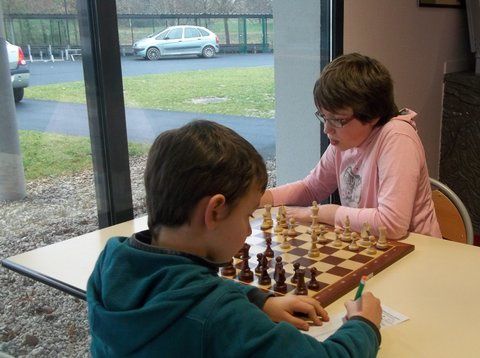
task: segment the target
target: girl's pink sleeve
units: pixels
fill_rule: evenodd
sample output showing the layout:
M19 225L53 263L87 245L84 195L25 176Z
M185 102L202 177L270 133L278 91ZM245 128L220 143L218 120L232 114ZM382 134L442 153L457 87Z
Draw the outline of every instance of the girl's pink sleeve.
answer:
M335 225L342 225L348 214L352 230L359 231L365 222L370 223L374 235L378 235L378 226L387 226L387 236L392 239L400 239L407 235L411 220L415 198L420 178L421 167L424 162L423 150L419 143L409 136L404 134L396 133L383 142L377 164L379 185L377 199L378 204L376 208L358 208L340 207L335 213ZM369 178L372 182L375 178Z
M334 192L337 187L337 167L335 157L335 152L330 145L316 166L304 179L277 187L270 189L273 196L273 205L309 206L315 199L318 203L327 198L330 194Z

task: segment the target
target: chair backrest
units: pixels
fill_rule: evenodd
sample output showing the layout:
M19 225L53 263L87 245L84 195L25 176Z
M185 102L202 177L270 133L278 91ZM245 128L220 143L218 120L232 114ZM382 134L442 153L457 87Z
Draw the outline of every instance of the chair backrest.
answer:
M473 244L473 228L470 216L465 206L459 197L446 185L433 178L430 178L430 182L432 187L432 198L434 203L436 215L439 223L443 238L449 240L469 244Z

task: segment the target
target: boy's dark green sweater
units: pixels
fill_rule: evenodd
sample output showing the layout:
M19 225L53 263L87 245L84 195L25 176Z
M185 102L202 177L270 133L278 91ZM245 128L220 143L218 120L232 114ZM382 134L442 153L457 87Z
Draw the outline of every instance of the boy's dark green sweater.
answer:
M379 344L379 336L369 323L362 320L350 320L324 343L302 333L288 323L275 323L254 304L262 295L258 289L221 278L217 275L218 269L215 265L195 256L155 248L149 245L149 232L142 232L130 238L118 237L110 239L100 256L88 283L87 296L92 341L91 346L93 357L129 356L148 357L247 357L251 356L268 357L375 357Z

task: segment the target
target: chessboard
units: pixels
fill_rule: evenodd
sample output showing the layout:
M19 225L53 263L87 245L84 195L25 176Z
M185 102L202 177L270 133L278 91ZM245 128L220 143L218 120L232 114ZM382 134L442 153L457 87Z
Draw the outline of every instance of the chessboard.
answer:
M285 238L286 230L281 234L273 227L266 229L262 229L262 218L255 218L251 220L252 233L246 240L246 245L232 260L231 265L221 270L222 276L280 295L298 294L311 296L318 300L324 308L359 285L361 277L375 275L414 250L414 246L406 243L387 239L380 249L376 247L376 243L373 236L369 236L371 243L362 245L361 240L353 240L361 243L352 249L351 243L339 240L339 229L334 230L330 229L320 233L322 237L322 243L315 243L316 254L312 255L312 227L294 223L294 233ZM250 277L244 275L245 264ZM284 269L279 282L279 272ZM287 239L289 245L284 245Z

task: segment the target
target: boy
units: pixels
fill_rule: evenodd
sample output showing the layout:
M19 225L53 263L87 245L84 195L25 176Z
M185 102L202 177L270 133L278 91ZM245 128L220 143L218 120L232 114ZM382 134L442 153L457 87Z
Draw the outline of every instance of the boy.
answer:
M234 357L255 356L348 356L371 357L376 355L380 342L378 327L381 319L380 301L368 293L355 302L346 302L348 322L324 343L299 332L297 328L308 329L304 321L294 316L294 312L306 313L316 325L329 317L315 299L297 296L272 297L256 288L218 277L218 267L227 262L242 246L247 236L251 234L250 219L266 187L267 177L265 165L261 157L249 143L230 129L208 121L195 121L180 128L161 133L151 147L145 173L149 230L126 237L111 238L100 256L88 284L87 293L93 356L171 356Z
M399 111L394 101L393 82L388 70L379 61L356 53L339 56L324 68L314 87L314 99L317 110L315 114L324 125L324 132L330 140L330 144L317 165L305 179L266 191L260 204L308 206L314 201L321 202L338 189L342 205L327 204L319 207L319 221L332 225L343 226L343 221L349 216L351 229L360 232L364 223L370 223L373 235L378 235L377 227L386 226L387 236L392 239L402 239L411 232L442 238L435 213L423 145L416 131L415 112L405 109ZM290 208L288 215L303 221L310 217L310 209Z

